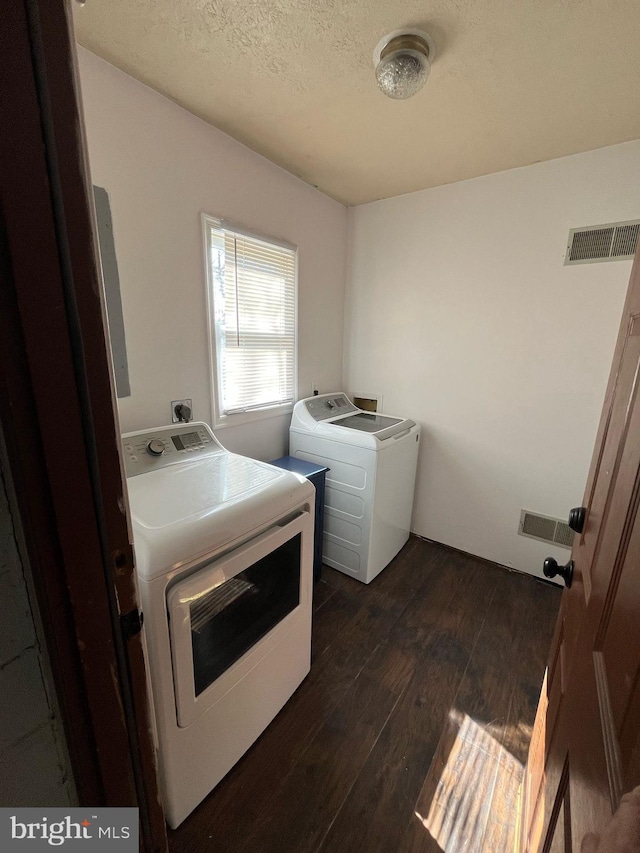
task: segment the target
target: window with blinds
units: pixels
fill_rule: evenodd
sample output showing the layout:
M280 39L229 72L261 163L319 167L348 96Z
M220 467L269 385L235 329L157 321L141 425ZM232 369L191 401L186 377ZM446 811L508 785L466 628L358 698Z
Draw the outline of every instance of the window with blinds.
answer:
M296 249L226 227L225 222L205 217L210 311L215 394L217 405L217 421L231 415L260 411L292 403L294 398L296 343Z

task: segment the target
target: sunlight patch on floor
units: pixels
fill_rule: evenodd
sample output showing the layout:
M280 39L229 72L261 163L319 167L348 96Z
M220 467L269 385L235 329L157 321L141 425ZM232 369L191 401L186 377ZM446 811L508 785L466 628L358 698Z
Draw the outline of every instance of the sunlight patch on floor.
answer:
M518 796L523 774L523 766L493 734L491 725L484 727L465 714L452 710L448 722L421 794L415 814L444 853L470 852L513 853ZM501 727L502 740L508 743L510 734ZM525 732L514 729L513 734L526 736Z

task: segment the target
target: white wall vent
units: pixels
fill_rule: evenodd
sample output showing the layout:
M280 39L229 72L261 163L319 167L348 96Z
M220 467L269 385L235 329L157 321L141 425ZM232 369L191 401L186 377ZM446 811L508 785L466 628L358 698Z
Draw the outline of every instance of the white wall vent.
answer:
M573 544L574 532L564 520L542 515L525 510L521 510L520 522L518 532L521 535L550 543L565 548L571 549Z
M638 239L640 232L640 219L626 222L613 223L605 225L571 229L568 240L564 264L569 265L626 259L633 259L638 243Z

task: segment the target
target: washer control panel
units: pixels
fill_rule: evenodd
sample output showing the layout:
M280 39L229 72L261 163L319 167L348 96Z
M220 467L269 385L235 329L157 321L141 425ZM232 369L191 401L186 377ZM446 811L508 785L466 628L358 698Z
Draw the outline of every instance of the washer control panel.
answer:
M148 472L177 462L208 455L214 452L220 452L225 450L205 423L180 424L144 431L125 434L122 438L126 472L127 477Z
M350 413L360 411L349 400L345 394L325 394L310 398L305 401L305 406L308 412L314 420L318 422Z

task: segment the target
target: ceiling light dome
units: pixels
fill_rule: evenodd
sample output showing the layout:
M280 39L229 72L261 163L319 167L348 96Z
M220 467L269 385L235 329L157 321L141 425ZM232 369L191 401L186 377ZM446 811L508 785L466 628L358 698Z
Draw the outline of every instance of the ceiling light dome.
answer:
M434 56L434 47L431 38L425 33L419 30L401 30L387 35L379 43L374 52L374 63L377 82L379 87L384 94L394 99L405 99L415 95L424 85L430 72L430 64Z

